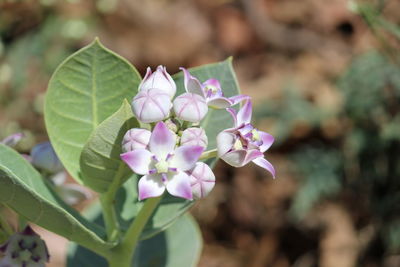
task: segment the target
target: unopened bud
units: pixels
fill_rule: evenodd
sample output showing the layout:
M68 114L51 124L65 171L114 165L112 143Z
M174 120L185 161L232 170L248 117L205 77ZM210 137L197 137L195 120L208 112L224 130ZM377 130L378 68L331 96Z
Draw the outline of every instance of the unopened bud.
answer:
M208 111L208 107L206 102L204 98L197 94L191 93L184 93L176 98L173 103L173 107L176 115L179 119L195 123L201 121L204 117Z
M150 89L141 91L135 96L132 102L132 109L137 119L144 123L148 123L161 121L169 116L170 110L172 106L169 94L161 90L157 89Z
M50 173L56 173L63 170L63 166L60 161L53 148L50 142L45 142L38 144L32 148L31 153L31 164L38 168L46 171Z
M135 149L144 148L142 149L146 148L149 142L150 138L151 132L145 129L138 128L134 128L127 131L123 138L122 144L122 148L123 152L127 152L131 151Z
M208 143L208 139L205 132L203 128L199 128L193 127L187 129L183 131L180 142L181 142L181 145L192 145L201 146L205 148L207 147Z

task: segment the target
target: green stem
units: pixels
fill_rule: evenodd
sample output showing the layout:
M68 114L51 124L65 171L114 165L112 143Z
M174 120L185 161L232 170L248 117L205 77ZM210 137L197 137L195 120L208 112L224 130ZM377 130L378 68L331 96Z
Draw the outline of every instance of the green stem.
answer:
M120 244L112 249L111 255L108 259L110 267L130 267L138 241L140 240L140 236L145 226L148 221L161 200L162 196L154 198L149 198L145 203L136 217L128 229Z
M110 198L109 194L105 194L100 197L100 201L102 206L104 222L105 222L106 229L108 240L108 241L112 242L118 240L120 234L119 231L119 224L116 211L115 208L114 202L114 198Z
M217 149L212 149L214 150L210 150L203 152L199 159L202 160L206 159L213 158L217 157L218 155Z

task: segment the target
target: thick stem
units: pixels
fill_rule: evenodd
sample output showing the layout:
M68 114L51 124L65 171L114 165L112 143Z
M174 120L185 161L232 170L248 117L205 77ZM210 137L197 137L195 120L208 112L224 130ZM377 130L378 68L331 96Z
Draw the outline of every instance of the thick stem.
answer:
M146 224L157 207L162 197L162 196L154 198L151 198L147 200L134 220L128 229L120 244L113 248L111 255L108 259L110 267L130 267L138 241L140 240L140 236Z
M119 236L119 225L116 211L115 209L114 200L112 197L111 200L109 196L110 195L106 194L100 197L100 201L102 206L104 222L105 223L108 241L112 242L118 240Z
M202 160L212 158L214 158L218 156L218 153L216 149L212 149L214 150L210 150L203 152L199 159Z

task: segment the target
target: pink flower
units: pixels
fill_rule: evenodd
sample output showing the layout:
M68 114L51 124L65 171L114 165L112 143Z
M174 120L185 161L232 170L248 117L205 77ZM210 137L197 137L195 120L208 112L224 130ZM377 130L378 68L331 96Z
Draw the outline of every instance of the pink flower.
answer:
M265 159L263 153L271 146L274 141L273 136L267 133L258 130L250 124L252 113L252 103L248 99L238 113L233 109L227 109L233 117L234 123L234 128L227 129L218 134L217 139L217 148L219 157L229 164L235 167L242 167L251 161L257 165L265 169L271 173L274 178L275 176L275 170L271 163Z
M227 108L240 102L245 99L248 99L249 97L245 95L240 95L228 98L224 96L221 87L220 82L216 79L210 79L204 82L203 84L199 82L199 80L191 75L188 70L184 68L180 68L184 74L184 83L186 91L190 93L196 94L202 97L209 107L219 109Z
M132 110L138 120L145 123L157 122L163 120L169 116L172 105L169 94L162 90L158 89L147 89L139 92L134 98L132 102Z
M168 94L171 99L172 99L176 92L176 85L174 81L171 76L167 72L165 67L160 65L154 73L153 74L150 67L147 68L147 70L146 74L139 87L139 91L145 90L156 89L163 91Z
M203 152L204 148L200 146L192 146L188 145L182 146L176 148L176 135L169 130L163 122L158 122L151 133L148 149L139 148L120 155L122 159L136 174L144 175L139 181L138 189L139 193L139 200L162 195L166 189L172 195L190 200L193 199L189 176L186 172L192 169Z

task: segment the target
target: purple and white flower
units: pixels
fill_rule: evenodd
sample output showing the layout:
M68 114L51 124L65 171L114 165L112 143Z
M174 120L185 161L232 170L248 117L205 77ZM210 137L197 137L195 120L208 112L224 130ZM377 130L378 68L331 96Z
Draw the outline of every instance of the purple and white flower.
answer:
M229 164L235 167L242 167L251 161L257 165L265 169L271 173L274 178L275 176L275 170L271 163L265 159L263 153L271 146L274 141L273 135L258 130L250 123L252 115L252 104L250 100L247 100L241 109L237 112L233 109L229 108L227 109L233 117L234 123L234 128L227 129L218 134L217 139L217 148L219 157Z
M139 91L145 90L158 89L167 93L171 99L172 99L176 92L176 85L174 81L171 76L167 72L165 67L161 65L157 67L156 71L152 73L150 66L149 68L148 66L146 74L139 87Z
M139 92L134 98L132 102L132 110L136 118L140 121L146 123L157 122L163 120L169 116L172 105L169 93L159 89L147 89Z
M244 100L250 98L245 95L239 95L232 97L228 98L224 96L220 83L217 79L210 79L202 83L196 78L191 75L188 70L184 68L180 68L184 74L184 85L187 92L190 93L196 94L202 97L209 107L213 108L218 109L228 108Z
M151 133L148 149L137 149L121 154L122 159L136 174L144 175L139 181L138 189L139 193L139 200L162 195L166 189L172 195L191 200L193 197L188 174L185 172L192 169L203 152L204 148L200 146L192 146L188 145L176 147L176 142L177 136L169 130L164 122L158 122Z
M49 255L47 247L44 241L28 226L27 226L24 231L20 233L16 233L11 236L6 243L0 246L0 251L3 252L4 256L0 261L0 266L4 267L13 266L40 267L44 267L49 260Z
M146 148L148 144L150 139L151 133L149 130L138 128L134 128L127 131L123 138L122 144L122 148L123 152L126 152L131 151L135 149L142 148Z
M185 93L175 98L173 102L173 106L176 117L180 119L194 123L200 122L205 116L207 114L208 108L206 101L202 97L197 94L191 93Z
M193 169L188 172L190 179L190 185L191 183L193 197L196 199L202 198L208 195L214 187L215 183L215 176L210 167L206 164L202 162L198 162Z
M208 143L208 139L204 129L200 127L199 128L195 127L191 127L193 128L188 128L182 132L182 135L180 140L180 144L183 145L192 145L201 146L205 148L207 147Z

